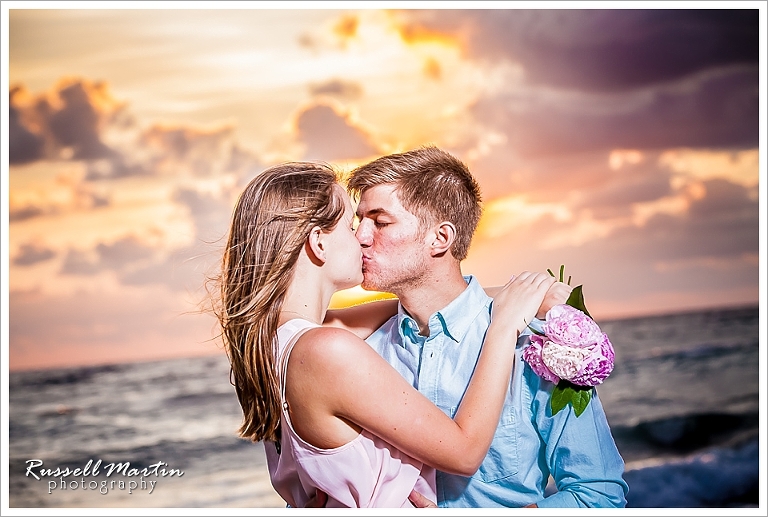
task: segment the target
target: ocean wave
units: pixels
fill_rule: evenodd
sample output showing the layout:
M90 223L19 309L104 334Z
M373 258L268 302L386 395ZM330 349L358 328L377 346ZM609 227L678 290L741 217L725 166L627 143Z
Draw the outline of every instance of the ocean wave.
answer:
M758 506L759 486L759 463L757 459L759 451L759 438L755 436L750 439L729 447L717 447L698 452L682 459L660 460L655 465L647 466L650 462L628 463L624 477L630 488L627 498L628 507L658 507L673 508L696 507L713 508L736 507L754 507Z
M100 366L68 368L49 370L18 372L14 372L9 375L9 390L27 388L31 388L47 386L82 384L90 382L95 377L102 374L111 374L123 372L131 368L130 364L112 364Z
M612 427L613 436L621 448L646 449L651 446L654 453L665 449L672 452L688 452L714 445L725 443L744 433L750 433L759 427L759 414L750 412L743 414L717 413L705 413L675 416L640 422L634 425L626 426L621 425Z
M750 340L748 341L720 342L716 343L712 342L698 344L692 347L676 350L671 350L660 347L654 347L641 352L635 351L633 356L623 358L627 367L634 363L653 362L689 360L707 360L712 358L735 354L755 352L759 350L759 340Z

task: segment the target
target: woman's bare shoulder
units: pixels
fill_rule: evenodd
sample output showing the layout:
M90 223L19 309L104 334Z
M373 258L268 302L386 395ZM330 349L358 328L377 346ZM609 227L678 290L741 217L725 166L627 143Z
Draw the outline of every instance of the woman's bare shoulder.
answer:
M356 361L375 353L366 342L348 330L335 327L317 327L306 332L299 338L291 354L296 359L316 365L322 365L324 370L332 370L345 369L353 366Z

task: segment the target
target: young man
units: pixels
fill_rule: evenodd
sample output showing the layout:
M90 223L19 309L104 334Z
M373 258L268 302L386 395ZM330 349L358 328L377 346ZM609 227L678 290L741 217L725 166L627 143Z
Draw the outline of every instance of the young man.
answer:
M472 276L464 277L459 264L466 255L481 212L479 187L463 162L432 146L404 153L382 157L353 171L348 184L350 192L359 199L357 237L363 249L363 288L394 293L400 298L398 313L366 340L416 388L452 418L471 377L490 318L491 300ZM438 506L443 507L624 507L628 488L622 477L624 463L615 445L599 398L595 395L586 410L577 418L570 406L552 417L548 402L554 385L539 378L519 355L528 338L522 335L517 346L517 362L503 412L490 450L479 470L470 478L437 472ZM550 473L559 491L545 498L544 493Z

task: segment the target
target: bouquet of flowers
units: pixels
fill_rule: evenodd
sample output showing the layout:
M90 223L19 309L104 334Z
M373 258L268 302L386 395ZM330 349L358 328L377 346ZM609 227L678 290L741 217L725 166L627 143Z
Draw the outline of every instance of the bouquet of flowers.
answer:
M531 328L533 334L530 339L530 343L523 352L522 357L540 377L557 384L549 400L553 416L570 403L577 417L585 410L589 403L595 386L601 384L614 369L614 349L608 337L592 319L584 304L582 289L581 285L574 288L566 303L552 307L547 313L543 328L543 333ZM560 269L560 281L563 281L563 265ZM553 277L552 271L548 270Z

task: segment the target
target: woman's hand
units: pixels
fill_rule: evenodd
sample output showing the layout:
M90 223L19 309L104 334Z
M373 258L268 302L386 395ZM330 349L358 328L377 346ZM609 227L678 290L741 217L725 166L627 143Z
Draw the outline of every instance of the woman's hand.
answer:
M539 311L550 288L555 284L555 280L552 276L545 273L534 273L526 271L513 277L495 297L492 307L492 321L511 325L514 329L518 333L527 327ZM562 290L558 289L553 295L558 301L562 295Z
M419 508L437 508L436 503L430 500L420 493L414 489L410 494L408 499L414 507Z

